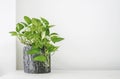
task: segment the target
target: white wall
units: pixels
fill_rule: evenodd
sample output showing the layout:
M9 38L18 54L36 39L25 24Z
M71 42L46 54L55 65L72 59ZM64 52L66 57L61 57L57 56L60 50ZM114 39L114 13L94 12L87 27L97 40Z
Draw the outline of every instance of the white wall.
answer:
M14 67L16 67L15 60L16 62L15 58L16 52L15 38L14 37L10 37L12 36L8 33L12 30L14 30L15 26L15 21L16 23L15 18L15 12L16 14L15 10L16 6L15 7L15 3L16 5L15 0L1 0L0 3L0 75L2 75L9 72L13 71L17 68Z
M39 17L41 16L47 18L53 24L58 25L53 29L56 31L62 36L66 39L64 41L60 43L61 47L52 58L52 65L53 69L120 69L120 4L119 6L120 2L119 0L17 0L17 22L21 21L22 17L25 15L33 17ZM18 57L17 55L17 69L22 69L22 44L21 46L19 42L17 42L17 53Z

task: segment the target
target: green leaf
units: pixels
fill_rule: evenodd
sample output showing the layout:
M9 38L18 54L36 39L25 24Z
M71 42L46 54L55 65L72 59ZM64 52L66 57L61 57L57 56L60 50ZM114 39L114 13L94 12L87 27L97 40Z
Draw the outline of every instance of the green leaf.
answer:
M42 31L46 31L46 27L43 27L42 25Z
M13 31L12 32L8 32L13 36L17 36L17 32Z
M38 23L36 19L34 18L32 18L32 24L36 26L38 25Z
M45 38L42 40L43 44L48 44L46 43L50 42L50 40L46 38Z
M31 32L27 31L23 31L25 32L23 33L25 37L29 36Z
M52 33L49 35L54 36L55 34L55 36L59 34L56 33Z
M29 24L31 24L31 20L28 16L24 16L24 20Z
M22 37L23 36L25 35L23 34L18 34L18 36Z
M49 23L45 18L41 17L42 22L47 26L49 25Z
M42 48L43 47L43 43L40 41L37 43L36 43L39 48Z
M36 48L32 48L32 49L27 51L27 54L36 54L40 53L40 49Z
M55 46L51 44L46 44L47 49L48 53L54 52L60 47L56 46Z
M45 37L45 32L43 32L41 34L43 40Z
M36 26L41 26L42 25L39 19L35 18L32 18L32 24Z
M48 28L51 28L55 26L56 25L49 25Z
M52 42L56 43L57 42L64 40L65 39L57 36L52 36L51 38Z
M21 22L21 24L25 27L29 26L24 22Z
M46 35L49 35L50 34L50 30L48 28L46 31Z
M37 56L32 60L36 61L45 62L46 61L46 57L42 55L38 56Z
M19 32L25 27L21 24L19 23L18 23L16 25L16 31Z

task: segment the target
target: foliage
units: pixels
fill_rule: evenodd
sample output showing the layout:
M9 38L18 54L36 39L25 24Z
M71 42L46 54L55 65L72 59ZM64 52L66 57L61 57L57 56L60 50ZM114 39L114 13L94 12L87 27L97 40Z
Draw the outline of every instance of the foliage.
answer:
M48 21L44 18L42 18L42 17L38 19L39 18L29 18L28 16L24 16L24 21L26 22L21 22L16 24L16 31L13 31L9 33L13 36L16 36L21 42L22 43L24 44L32 47L31 50L30 50L26 53L31 54L39 54L39 56L37 56L33 59L36 61L38 61L45 62L47 58L46 56L47 56L51 53L56 51L59 47L54 45L56 44L54 43L62 41L64 38L59 37L57 33L52 33L50 32L50 28L51 28L55 25L50 25Z

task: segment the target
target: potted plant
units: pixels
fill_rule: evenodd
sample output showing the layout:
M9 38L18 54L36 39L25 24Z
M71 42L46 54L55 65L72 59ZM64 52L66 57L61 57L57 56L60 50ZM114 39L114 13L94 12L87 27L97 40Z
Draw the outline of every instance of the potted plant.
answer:
M25 45L26 45L23 50L24 54L23 59L24 57L24 72L29 73L47 73L51 71L51 53L56 51L59 47L60 46L55 46L55 43L58 42L62 41L65 38L58 37L60 36L56 33L52 33L50 32L50 28L51 28L55 25L50 25L48 21L44 18L40 17L42 18L29 18L28 16L24 16L24 18L25 22L20 22L16 24L16 31L12 31L9 33L13 36L16 36L20 41L22 43Z

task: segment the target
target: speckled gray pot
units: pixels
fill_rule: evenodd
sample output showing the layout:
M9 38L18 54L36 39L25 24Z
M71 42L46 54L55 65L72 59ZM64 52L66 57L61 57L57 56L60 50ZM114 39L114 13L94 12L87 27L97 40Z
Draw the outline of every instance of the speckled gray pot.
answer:
M49 65L47 62L47 64L43 62L33 61L33 58L38 55L31 55L27 54L27 51L31 49L31 46L25 46L23 50L24 54L23 54L24 68L24 72L27 73L39 74L40 73L47 73L51 72L51 64L50 60L51 62L50 55L49 55L48 59L49 57Z

